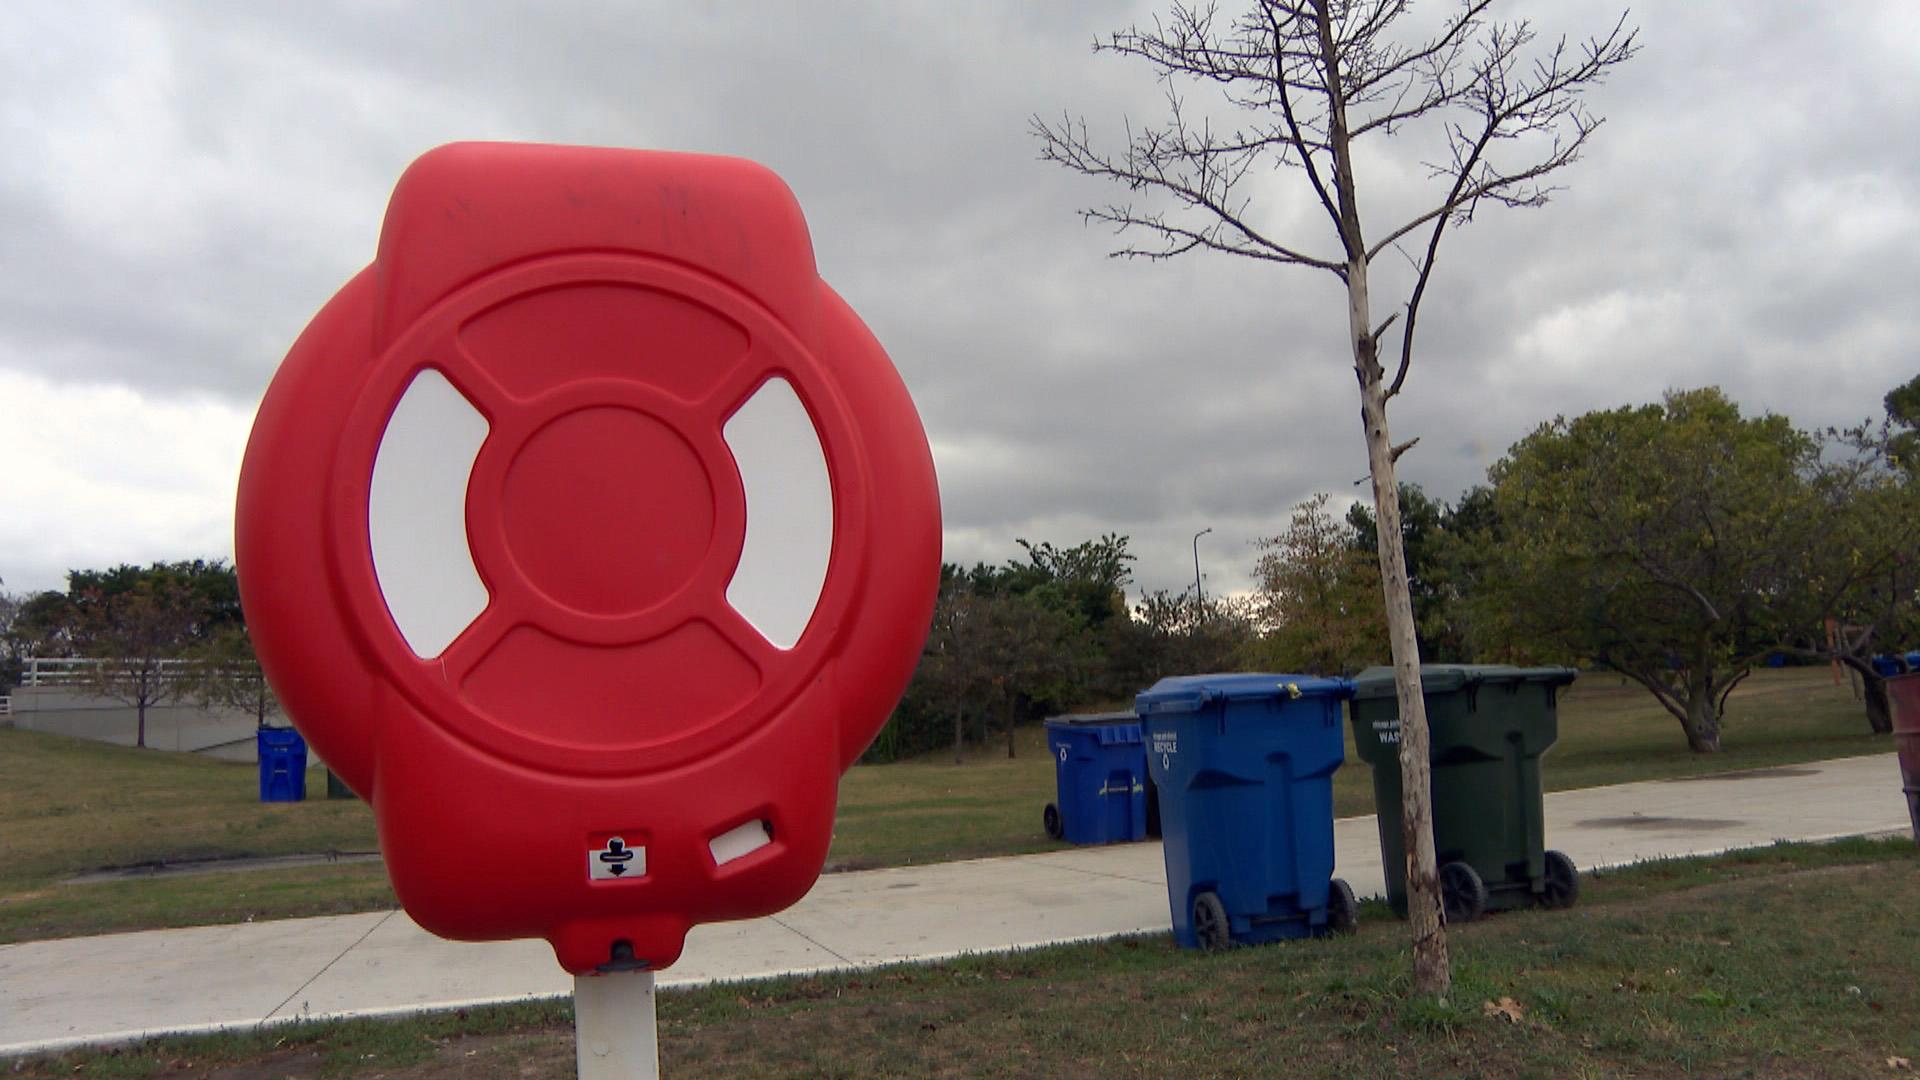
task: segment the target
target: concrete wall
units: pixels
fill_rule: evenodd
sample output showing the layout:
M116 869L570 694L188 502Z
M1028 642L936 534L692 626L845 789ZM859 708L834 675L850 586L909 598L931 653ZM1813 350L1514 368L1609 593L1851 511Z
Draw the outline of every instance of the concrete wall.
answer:
M80 693L72 687L19 687L11 691L12 725L19 728L130 746L135 744L138 723L136 710L119 702ZM155 749L202 754L225 760L252 762L256 760L256 718L249 712L209 709L184 703L150 706L147 715L147 746Z

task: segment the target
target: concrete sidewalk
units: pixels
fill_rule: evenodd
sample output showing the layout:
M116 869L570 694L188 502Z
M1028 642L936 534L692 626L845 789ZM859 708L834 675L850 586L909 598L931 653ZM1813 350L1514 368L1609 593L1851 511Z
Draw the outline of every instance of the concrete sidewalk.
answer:
M434 939L399 911L127 934L0 946L0 1056L141 1037L311 1019L391 1014L569 994L572 986L543 941L467 945ZM660 975L663 987L871 966L1168 929L1169 915L1160 845L1147 843L826 876L797 906L773 918L695 928L681 962ZM1653 858L1711 853L1786 839L1814 840L1908 829L1895 759L1889 754L1685 780L1649 782L1559 793L1546 797L1547 840L1587 870ZM1336 822L1337 871L1364 897L1384 891L1375 820L1365 816Z

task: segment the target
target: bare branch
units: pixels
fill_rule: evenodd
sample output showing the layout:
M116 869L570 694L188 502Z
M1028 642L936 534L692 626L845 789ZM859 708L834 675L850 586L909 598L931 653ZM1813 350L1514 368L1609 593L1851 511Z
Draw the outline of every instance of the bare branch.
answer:
M1459 102L1466 89L1454 76L1461 55L1475 32L1482 26L1482 18L1493 0L1464 0L1460 10L1450 17L1440 33L1419 46L1406 51L1389 46L1368 70L1349 69L1352 80L1346 94L1350 105L1383 99L1389 86L1394 89L1394 103L1385 112L1350 126L1350 137L1357 138L1377 130L1391 134L1399 124Z
M1410 368L1418 311L1436 261L1439 244L1446 224L1453 218L1450 214L1442 213L1433 218L1433 227L1424 256L1417 264L1416 280L1406 305L1407 324L1402 334L1400 359L1394 378L1385 393L1386 400L1392 400L1401 391ZM1458 203L1468 172L1462 170L1457 175L1447 201ZM1468 161L1476 160L1492 136L1490 129L1482 135Z
M1245 215L1248 202L1234 193L1266 143L1237 140L1247 144L1235 152L1204 127L1197 130L1187 125L1179 98L1169 93L1170 124L1165 129L1148 129L1130 137L1124 159L1104 154L1092 146L1084 122L1064 118L1055 126L1033 117L1030 127L1042 141L1042 158L1083 174L1117 180L1133 190L1154 189L1167 193L1186 206L1206 212L1213 220L1199 228L1169 221L1163 211L1136 210L1130 203L1083 211L1084 219L1112 224L1119 233L1136 227L1157 235L1165 242L1151 247L1125 247L1113 253L1119 256L1164 259L1199 247L1344 274L1345 264L1306 253L1272 240L1250 224Z
M1416 437L1408 441L1394 446L1390 450L1390 457L1392 461L1397 462L1404 453L1410 450L1419 443L1421 437Z
M1522 53L1535 36L1527 23L1491 26L1470 74L1471 94L1462 98L1480 118L1471 137L1457 124L1447 128L1453 161L1429 167L1434 175L1453 178L1448 196L1438 204L1392 230L1368 250L1369 261L1406 234L1446 215L1470 221L1472 208L1483 199L1513 207L1543 206L1552 190L1534 182L1577 160L1589 137L1603 122L1583 109L1579 94L1637 53L1636 32L1626 29L1625 14L1605 36L1587 40L1575 55L1564 38L1542 59L1535 61L1528 75L1517 74ZM1513 142L1528 136L1546 136L1552 140L1545 156L1524 167L1501 169L1485 159L1493 143Z
M1337 230L1342 228L1341 213L1320 174L1307 143L1307 137L1294 109L1288 79L1277 79L1274 89L1289 135L1302 169L1306 174L1317 197ZM1276 60L1281 50L1279 44L1287 35L1270 9L1270 31L1275 44ZM1331 149L1324 141L1320 144ZM1327 84L1321 83L1323 91Z

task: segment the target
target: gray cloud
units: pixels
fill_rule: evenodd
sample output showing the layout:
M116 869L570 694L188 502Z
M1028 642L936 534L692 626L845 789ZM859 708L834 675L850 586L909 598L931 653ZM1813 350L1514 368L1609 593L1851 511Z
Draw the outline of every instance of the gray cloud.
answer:
M126 488L126 455L101 450L116 438L100 388L127 387L161 417L194 417L201 398L249 409L287 346L316 307L371 255L387 190L409 159L458 138L506 138L726 152L761 160L785 176L807 210L822 271L874 327L913 390L941 467L949 559L996 561L1016 555L1015 536L1069 543L1110 530L1132 535L1143 586L1189 586L1195 530L1211 589L1244 585L1256 536L1278 532L1292 503L1319 489L1352 498L1365 467L1337 284L1325 277L1204 255L1154 265L1106 260L1113 237L1080 224L1075 211L1125 195L1038 162L1026 118L1072 114L1117 139L1123 118L1157 119L1164 100L1145 68L1088 52L1093 37L1153 12L1144 4L853 5L211 4L160 6L50 2L9 8L0 69L0 374L15 373L16 408L68 411L70 421L0 438L11 455L61 455L59 491L0 479L0 506L34 498L42 527L9 536L0 569L10 588L56 585L58 569L94 560L214 554L237 457L193 499L147 506L132 538L97 494ZM1416 369L1393 417L1398 437L1422 436L1402 475L1450 499L1530 427L1555 414L1650 400L1668 387L1720 383L1747 406L1822 425L1862 417L1915 369L1913 283L1920 280L1920 141L1906 136L1919 107L1920 9L1900 1L1828 7L1724 0L1637 10L1646 50L1593 99L1609 122L1545 211L1490 213L1450 238L1422 317ZM1361 181L1370 226L1414 205L1421 172L1394 146ZM1526 0L1513 6L1551 32L1598 30L1618 9L1599 0ZM1263 215L1332 245L1298 186L1283 174L1265 183ZM207 476L208 442L148 430L149 459L192 461L184 475Z

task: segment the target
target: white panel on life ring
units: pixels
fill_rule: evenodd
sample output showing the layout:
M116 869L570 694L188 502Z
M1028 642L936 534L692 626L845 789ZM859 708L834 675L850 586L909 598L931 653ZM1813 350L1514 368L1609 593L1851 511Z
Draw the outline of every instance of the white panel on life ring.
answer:
M369 499L369 539L375 573L386 606L408 647L423 660L439 656L486 608L490 596L476 569L467 537L465 517L468 481L475 460L490 428L487 421L439 371L425 367L409 383L383 431L373 467Z
M833 542L834 516L831 484L819 435L803 403L786 380L776 377L768 380L728 419L723 432L742 479L747 511L745 536L740 559L726 593L728 603L772 644L781 649L793 649L811 619L826 577Z

